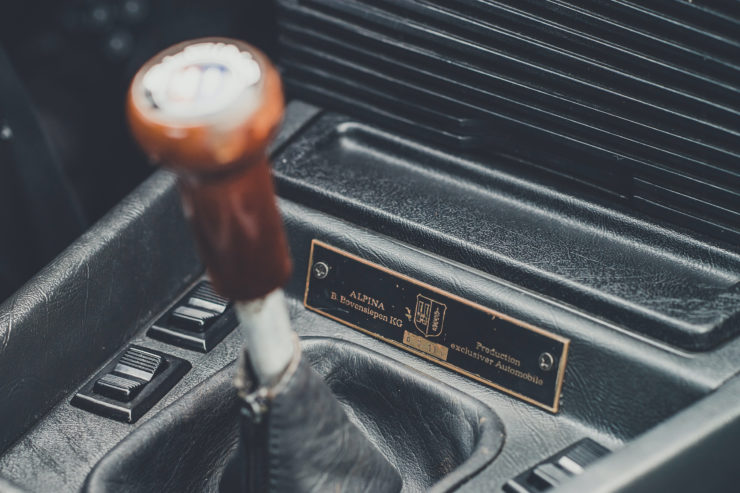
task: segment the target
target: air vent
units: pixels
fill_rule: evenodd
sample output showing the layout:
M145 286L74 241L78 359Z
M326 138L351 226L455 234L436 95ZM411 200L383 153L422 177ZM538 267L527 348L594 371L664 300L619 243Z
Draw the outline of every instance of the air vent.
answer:
M585 0L577 2L530 0L279 0L282 58L288 89L307 99L453 149L478 154L506 154L522 162L593 185L638 209L736 244L740 242L740 10L697 1L657 0L649 3L620 0Z

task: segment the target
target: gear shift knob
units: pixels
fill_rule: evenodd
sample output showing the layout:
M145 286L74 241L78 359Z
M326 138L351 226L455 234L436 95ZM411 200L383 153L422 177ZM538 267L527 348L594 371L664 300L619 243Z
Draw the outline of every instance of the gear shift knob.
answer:
M244 492L285 492L360 491L399 492L403 483L397 471L348 418L336 398L302 356L296 333L292 331L282 288L292 269L280 215L277 209L266 149L282 117L284 103L279 75L265 56L247 44L235 40L206 38L176 45L152 58L135 76L128 95L128 114L133 134L151 158L178 173L185 211L194 227L199 250L218 292L234 300L245 345L236 383L242 400L242 437L234 468L239 474L223 476L222 489Z
M137 73L130 87L127 104L128 117L134 137L151 158L179 175L185 213L193 225L201 256L218 291L232 300L247 301L263 297L285 284L291 273L291 263L281 219L276 205L267 149L282 118L284 103L280 77L271 62L255 48L241 41L221 38L204 38L175 45L152 58Z

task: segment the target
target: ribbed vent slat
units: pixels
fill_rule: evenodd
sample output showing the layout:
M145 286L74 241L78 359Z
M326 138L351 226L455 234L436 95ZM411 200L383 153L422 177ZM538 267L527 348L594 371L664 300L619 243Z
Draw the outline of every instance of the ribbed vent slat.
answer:
M660 71L655 69L655 61L630 57L617 57L604 46L591 46L583 43L577 44L573 35L566 37L553 36L550 32L537 29L536 23L531 22L522 26L508 23L505 16L498 15L488 23L477 18L468 18L448 8L439 7L437 2L410 0L361 0L365 5L382 4L388 11L424 20L425 25L475 44L481 49L485 49L487 42L497 46L501 51L527 62L534 63L558 72L578 73L582 80L586 74L591 81L598 77L606 84L627 83L641 89L656 88L685 97L689 96L700 104L719 107L723 111L729 107L736 116L738 109L738 88L691 70L673 65L663 64Z
M661 37L677 44L692 46L697 50L727 60L731 63L738 64L738 54L732 52L740 46L737 39L737 33L717 33L718 23L711 23L707 26L702 26L695 24L700 9L693 10L687 17L694 15L694 19L690 21L677 18L664 10L659 10L658 3L649 2L635 3L616 0L602 0L552 1L557 4L570 7L589 14L593 14L603 19L647 33L655 37Z
M672 40L665 38L662 33L648 30L644 31L634 25L621 23L613 19L601 16L582 7L578 4L571 5L557 0L478 0L470 2L466 0L459 0L463 3L485 6L495 4L504 4L528 11L541 18L568 26L576 31L606 39L618 45L659 58L672 60L695 67L705 67L699 70L718 71L722 73L722 66L738 69L738 60L734 57L727 58L726 53L713 53L704 51L699 47L687 44L685 39Z
M722 5L697 5L670 0L641 3L624 0L547 1L541 0L281 0L280 40L288 88L327 106L362 115L415 136L477 153L505 154L542 169L574 178L623 197L639 209L674 219L695 217L696 230L727 239L740 229L740 28L737 12Z
M676 49L672 50L636 42L633 34L618 36L605 29L565 16L547 10L542 1L531 2L531 0L505 1L477 0L472 2L463 0L429 0L429 4L466 16L501 26L570 50L599 60L603 63L642 73L644 77L664 77L672 83L676 82L669 75L677 74L713 85L722 86L735 95L740 89L735 86L733 77L737 77L738 67L722 63L703 54L695 54ZM704 91L707 87L696 85L697 89ZM663 75L661 68L666 70Z

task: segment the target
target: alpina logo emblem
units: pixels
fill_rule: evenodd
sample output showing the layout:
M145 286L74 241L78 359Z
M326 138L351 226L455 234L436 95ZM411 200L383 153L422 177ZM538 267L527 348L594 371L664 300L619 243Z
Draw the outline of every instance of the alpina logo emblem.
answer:
M438 337L443 333L445 315L447 307L443 304L425 296L418 294L414 317L414 323L417 329L427 337Z

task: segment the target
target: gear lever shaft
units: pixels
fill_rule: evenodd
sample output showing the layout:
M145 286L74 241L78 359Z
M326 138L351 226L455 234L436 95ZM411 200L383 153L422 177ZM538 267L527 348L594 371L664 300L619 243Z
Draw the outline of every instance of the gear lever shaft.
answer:
M132 132L150 158L177 172L185 213L193 225L199 250L217 291L235 301L246 348L237 381L243 400L241 454L232 462L238 480L221 481L223 489L257 492L289 492L349 491L398 492L402 484L398 473L347 417L338 401L320 378L302 358L296 334L292 331L282 289L291 272L291 262L273 188L267 149L283 115L283 98L279 74L265 56L245 43L229 39L207 38L173 46L148 61L133 79L127 103Z

